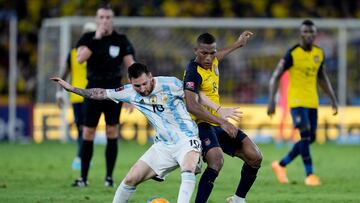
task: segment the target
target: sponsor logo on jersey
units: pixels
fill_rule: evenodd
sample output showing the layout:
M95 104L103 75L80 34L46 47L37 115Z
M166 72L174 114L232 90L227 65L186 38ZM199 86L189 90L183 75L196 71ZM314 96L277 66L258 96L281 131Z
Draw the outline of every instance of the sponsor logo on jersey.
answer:
M118 46L111 45L109 48L109 52L110 56L114 58L118 56L120 52L120 47Z

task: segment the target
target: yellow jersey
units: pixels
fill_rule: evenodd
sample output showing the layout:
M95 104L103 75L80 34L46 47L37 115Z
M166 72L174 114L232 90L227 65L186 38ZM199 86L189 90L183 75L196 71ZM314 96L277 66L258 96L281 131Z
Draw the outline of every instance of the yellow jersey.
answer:
M300 45L296 45L288 51L283 59L284 66L289 72L289 77L288 102L290 108L298 107L313 108L317 108L319 102L317 90L317 83L318 73L321 69L323 65L324 59L324 53L322 49L314 45L310 51L305 51Z
M192 91L198 94L201 90L211 101L217 104L220 104L220 98L218 90L219 84L219 76L218 63L218 59L215 57L212 63L212 67L209 69L205 69L193 60L190 61L186 69L184 76L184 89ZM215 110L204 106L210 113L214 115L218 115ZM204 121L195 118L196 123L204 122ZM209 123L212 125L217 126L217 124Z
M77 60L77 50L78 49L74 48L70 51L68 58L68 66L70 67L71 73L71 84L72 86L80 88L85 89L87 84L86 71L86 62L79 64ZM70 102L73 103L79 103L83 102L84 98L83 97L73 93L70 93Z

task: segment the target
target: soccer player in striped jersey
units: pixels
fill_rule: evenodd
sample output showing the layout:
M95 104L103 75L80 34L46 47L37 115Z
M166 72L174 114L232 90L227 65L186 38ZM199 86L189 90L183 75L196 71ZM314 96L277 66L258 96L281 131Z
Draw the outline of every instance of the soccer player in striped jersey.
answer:
M318 100L317 87L318 82L324 91L330 98L333 111L333 116L337 114L338 108L336 98L325 69L324 62L324 51L319 47L314 44L317 31L313 22L309 20L305 20L301 25L300 30L300 43L291 48L279 62L271 78L269 86L269 101L267 113L271 117L275 112L275 95L279 85L279 81L282 75L288 70L290 79L290 83L288 93L288 101L291 112L294 127L299 129L301 138L293 147L287 155L280 161L273 161L272 167L280 183L285 184L289 182L286 173L285 167L289 164L299 155L301 155L306 173L305 185L312 186L316 186L321 184L319 177L314 174L312 161L309 144L313 143L316 137Z
M174 77L153 77L145 65L139 63L135 63L128 68L128 75L131 83L115 89L103 89L99 88L85 89L75 88L59 78L50 78L54 81L57 82L66 90L77 94L87 98L99 100L112 100L115 102L126 102L132 104L147 117L149 121L156 131L154 143L136 163L130 170L117 189L113 202L120 203L127 202L135 191L138 184L149 179L164 180L165 176L179 166L181 169L181 182L177 203L185 203L190 202L191 196L195 187L195 170L200 157L201 149L201 143L198 137L198 130L197 126L186 109L183 98L184 94L182 81Z

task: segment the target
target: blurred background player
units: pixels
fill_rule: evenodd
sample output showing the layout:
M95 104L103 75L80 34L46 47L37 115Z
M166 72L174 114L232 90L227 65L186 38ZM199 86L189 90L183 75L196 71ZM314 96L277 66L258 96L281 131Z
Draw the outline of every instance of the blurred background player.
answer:
M59 78L51 78L56 82L69 91L90 99L105 100L111 100L117 103L121 101L134 104L149 120L152 125L156 130L154 141L155 142L133 166L119 186L114 197L113 203L126 203L134 192L138 184L149 179L164 180L167 175L179 166L181 169L181 181L177 203L189 203L196 183L195 170L200 157L201 149L201 144L198 135L198 128L187 111L183 99L184 95L183 84L180 80L174 77L153 77L151 73L144 64L135 63L128 68L128 74L131 84L112 89L105 89L99 88L85 89L74 87Z
M276 161L272 162L272 167L280 183L284 184L289 182L286 173L285 167L300 154L302 158L306 173L305 184L311 186L316 186L321 184L319 177L313 173L313 166L310 151L310 144L314 142L316 137L318 100L317 87L317 82L330 98L333 111L333 116L337 114L338 108L336 98L325 69L324 62L325 57L322 49L314 44L317 30L314 24L311 20L304 20L300 27L300 43L291 48L279 62L271 78L269 86L269 101L267 113L271 117L275 112L275 95L279 85L279 80L286 70L289 70L290 84L288 94L288 102L291 109L291 113L294 127L299 129L301 140L296 143L291 150L280 162Z
M78 63L77 58L77 50L75 46L70 52L67 58L66 65L61 74L60 72L60 77L65 81L70 75L71 85L76 86L81 88L85 88L87 84L86 73L86 62L82 63L83 64ZM81 153L83 126L83 104L84 98L80 96L70 92L70 101L72 105L75 123L77 128L78 134L77 142L78 146L77 155L72 162L72 166L73 170L80 170L81 166ZM96 24L91 22L87 22L89 23L84 24L83 28L82 33L93 32L96 30ZM56 94L57 103L60 108L62 108L64 103L63 92L59 89Z
M87 61L87 77L88 81L87 88L92 88L96 87L103 88L116 88L121 86L122 75L121 66L123 62L126 69L134 62L134 51L133 47L125 35L117 33L113 28L113 21L114 11L107 5L103 5L97 9L96 16L96 23L97 27L96 32L86 33L82 36L78 43L77 61L80 63ZM84 98L84 116L83 143L81 155L81 177L74 182L71 186L78 187L82 187L88 184L87 180L90 162L93 154L93 141L95 137L96 130L102 111L105 115L107 143L105 152L106 160L106 167L105 186L113 187L114 184L112 176L116 161L118 148L117 144L119 120L122 102L118 104L110 101L97 101Z
M227 202L236 203L244 203L246 195L250 189L255 180L262 161L262 156L260 151L256 145L248 138L246 134L219 115L218 112L221 108L220 101L220 97L218 92L219 86L219 74L218 63L234 50L244 46L253 33L246 31L241 34L236 42L232 46L217 51L215 37L208 33L201 34L197 40L197 45L194 50L196 58L190 61L186 69L184 80L185 98L188 111L194 115L198 124L199 132L199 136L201 140L203 149L203 158L207 163L207 167L201 176L195 201L197 203L203 203L207 202L214 185L215 180L223 165L224 161L223 152L231 156L235 156L242 159L245 162L242 168L240 181L235 194L227 199ZM200 90L217 106L212 108L204 108L199 101Z

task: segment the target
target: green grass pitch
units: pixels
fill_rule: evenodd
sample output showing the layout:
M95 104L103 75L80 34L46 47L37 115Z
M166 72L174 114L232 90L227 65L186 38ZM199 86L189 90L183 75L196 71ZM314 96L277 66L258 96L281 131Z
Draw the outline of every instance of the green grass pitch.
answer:
M12 144L0 143L0 203L56 203L77 202L82 203L111 202L116 188L104 188L103 183L105 172L104 145L95 145L93 158L89 176L90 185L86 188L74 188L70 187L71 182L80 175L78 171L72 171L71 164L76 148L76 144L63 144L52 142L41 144ZM303 185L304 173L300 157L296 159L288 168L288 174L291 184L287 185L279 185L276 181L270 167L271 161L282 157L288 150L288 146L278 148L273 145L259 145L264 157L263 163L256 182L246 198L248 203L276 202L301 203L341 202L360 203L360 146L341 146L332 144L320 145L313 145L311 149L315 166L315 171L321 178L323 184L319 187L307 187ZM143 203L155 196L161 196L167 198L171 203L175 202L180 182L180 173L177 169L162 184L151 180L141 184L130 202ZM238 182L242 164L241 160L226 156L224 167L217 180L209 202L214 203L223 203L227 197L234 192ZM114 178L118 184L131 166L149 146L140 146L133 142L124 142L120 141L118 157Z

